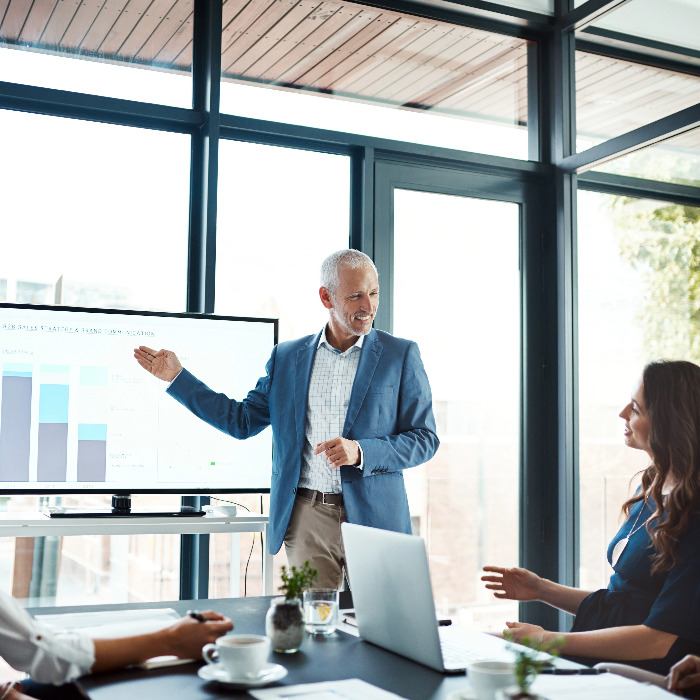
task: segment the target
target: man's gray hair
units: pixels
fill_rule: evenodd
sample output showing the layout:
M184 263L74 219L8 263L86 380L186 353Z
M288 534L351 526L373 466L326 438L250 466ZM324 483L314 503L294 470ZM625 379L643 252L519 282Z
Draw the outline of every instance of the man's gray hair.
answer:
M355 269L365 267L371 267L378 275L376 267L371 258L363 252L353 249L343 249L329 255L323 262L321 266L320 281L321 286L327 288L333 295L340 283L340 277L339 272L341 268L348 268Z

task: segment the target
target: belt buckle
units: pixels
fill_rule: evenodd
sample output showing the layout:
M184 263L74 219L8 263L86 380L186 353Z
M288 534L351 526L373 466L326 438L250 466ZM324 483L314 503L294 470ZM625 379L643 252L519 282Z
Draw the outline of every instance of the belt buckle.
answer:
M325 492L322 492L322 504L327 505L335 505L334 503L330 502L326 502L325 498L327 494L329 496L333 496L336 494L330 493L326 494Z

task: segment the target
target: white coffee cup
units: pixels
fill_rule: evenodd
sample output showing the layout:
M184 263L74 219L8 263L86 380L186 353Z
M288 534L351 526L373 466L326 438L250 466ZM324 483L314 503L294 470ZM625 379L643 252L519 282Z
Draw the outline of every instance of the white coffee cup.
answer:
M477 700L494 700L496 691L515 684L515 664L510 662L492 661L485 660L472 662L467 665L467 675Z
M270 640L265 636L249 634L231 634L220 637L215 644L206 644L202 650L202 656L207 663L217 666L221 665L231 678L256 678L260 673L268 659L270 650Z

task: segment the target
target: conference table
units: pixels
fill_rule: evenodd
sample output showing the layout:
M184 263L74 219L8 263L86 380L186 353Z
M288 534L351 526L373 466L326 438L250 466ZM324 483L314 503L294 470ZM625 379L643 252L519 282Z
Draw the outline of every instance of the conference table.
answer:
M286 686L357 678L408 700L455 700L470 687L466 675L445 675L364 641L358 636L339 630L327 637L307 635L299 651L293 654L271 653L270 661L284 666L289 674L272 686ZM47 700L73 700L87 696L91 700L179 700L211 700L215 698L252 698L245 689L237 689L204 680L197 675L202 661L147 669L136 667L84 676L77 681L77 685L56 689L44 687L45 694L36 693ZM264 634L265 618L272 596L91 606L28 609L31 614L64 614L162 608L171 608L184 616L191 609L212 609L232 618L237 633ZM664 692L623 679L618 679L625 685L614 691L611 697L656 700L661 696L672 698ZM349 594L341 593L341 609L351 607ZM576 676L584 684L602 676ZM560 660L558 664L573 666L571 662Z
M293 654L271 653L270 661L287 667L288 675L277 684L289 685L358 678L410 700L447 700L451 693L468 687L465 675L447 676L370 644L351 634L337 631L328 637L307 635L299 651ZM245 690L235 689L202 680L196 673L202 661L151 669L131 668L85 676L78 681L79 688L92 700L154 700L162 698L196 700L223 698L250 697ZM35 608L28 611L33 614L61 613L69 615L77 612L166 608L172 608L184 615L190 609L212 609L230 617L234 622L236 633L264 634L265 618L272 597L264 596L226 599L51 608ZM341 597L341 607L347 607Z

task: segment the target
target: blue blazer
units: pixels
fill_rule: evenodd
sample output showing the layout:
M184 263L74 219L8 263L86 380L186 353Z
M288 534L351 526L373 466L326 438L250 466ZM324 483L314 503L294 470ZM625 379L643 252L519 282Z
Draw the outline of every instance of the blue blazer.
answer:
M348 520L353 523L408 533L412 532L402 470L426 462L434 455L438 447L430 387L416 343L373 329L365 338L350 399L342 437L355 440L362 446L364 470L351 466L341 466L342 489ZM311 371L320 334L276 345L266 366L266 374L241 402L213 391L186 370L181 371L167 392L201 419L238 439L246 439L271 425L273 433L273 452L268 550L274 555L281 548L292 512L302 461L305 438L306 410Z

